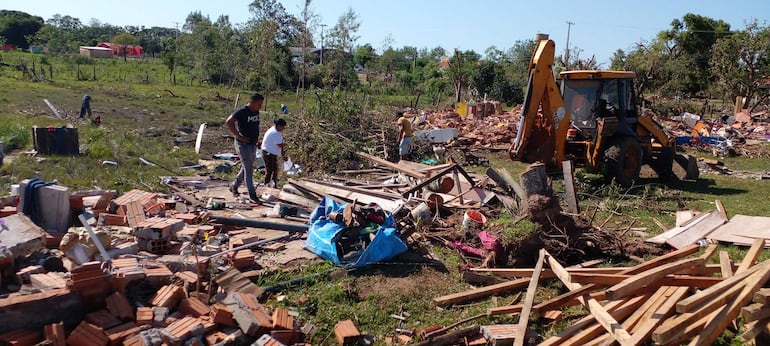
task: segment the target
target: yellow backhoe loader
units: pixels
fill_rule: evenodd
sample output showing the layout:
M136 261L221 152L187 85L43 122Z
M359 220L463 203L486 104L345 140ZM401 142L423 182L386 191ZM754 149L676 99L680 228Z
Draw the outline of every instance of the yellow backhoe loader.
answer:
M558 84L553 70L555 43L545 35L540 34L529 67L529 78L519 126L516 137L509 150L510 159L531 163L542 162L551 167L561 167L562 161L569 160L591 172L600 172L624 186L632 185L637 181L643 164L648 164L663 181L673 177L673 162L680 164L686 172L685 180L697 178L698 170L694 158L676 154L675 138L649 115L640 114L634 87L635 72L626 71L577 70L560 72Z

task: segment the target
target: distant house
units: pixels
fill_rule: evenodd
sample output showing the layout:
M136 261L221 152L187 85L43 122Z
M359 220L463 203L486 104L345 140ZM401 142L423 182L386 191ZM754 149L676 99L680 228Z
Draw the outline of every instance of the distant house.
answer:
M102 47L84 46L79 46L79 52L81 56L87 56L93 58L109 58L113 57L113 53L111 49Z
M18 48L15 45L6 43L4 45L3 43L1 47L0 45L0 50L5 51L14 51Z
M98 43L98 47L101 47L111 49L113 56L123 56L123 51L124 47L118 44L106 42ZM129 45L125 47L125 52L128 57L134 57L138 58L143 56L143 48L139 45Z

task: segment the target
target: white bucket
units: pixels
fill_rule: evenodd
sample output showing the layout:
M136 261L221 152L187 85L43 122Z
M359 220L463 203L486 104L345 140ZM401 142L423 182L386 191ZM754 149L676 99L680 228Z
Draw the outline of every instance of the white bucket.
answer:
M20 184L13 184L11 185L10 196L18 196L19 194L19 192Z
M486 222L486 217L480 212L476 210L467 210L464 215L462 223L462 231L474 231L483 229Z
M432 215L431 210L426 202L421 202L418 206L411 210L411 216L415 222L420 222L420 221L424 223L432 221Z

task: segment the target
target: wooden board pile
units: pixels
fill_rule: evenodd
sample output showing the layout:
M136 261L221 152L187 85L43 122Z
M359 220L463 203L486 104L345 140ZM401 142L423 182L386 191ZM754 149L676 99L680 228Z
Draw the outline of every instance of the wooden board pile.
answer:
M490 308L487 315L519 314L518 335L526 335L530 313L543 317L568 306L581 305L588 311L587 315L556 335L542 341L541 345L601 345L605 344L642 345L652 342L659 345L672 345L684 343L691 345L710 345L741 316L744 324L742 338L752 340L760 334L770 332L770 289L761 288L770 280L770 260L756 263L764 247L764 239L756 240L741 262L734 264L726 251L719 251L719 265L707 264L708 259L716 253L717 246L712 244L696 257L701 248L697 245L690 245L632 267L606 268L564 267L543 249L535 269L522 268L473 269L477 271L516 278L499 284L435 298L436 305L451 305L491 295L526 288L526 298L519 304ZM535 302L535 292L540 282L555 278L560 280L568 292L545 301ZM516 344L522 345L525 338L517 338Z

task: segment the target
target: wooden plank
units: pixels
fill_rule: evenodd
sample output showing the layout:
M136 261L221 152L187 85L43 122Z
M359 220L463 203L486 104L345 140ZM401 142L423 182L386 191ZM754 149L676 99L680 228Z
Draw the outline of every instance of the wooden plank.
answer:
M770 333L770 319L764 319L766 320L752 322L745 325L745 332L741 336L745 342L751 342L758 336L763 333Z
M666 243L670 239L687 230L694 224L696 224L707 217L709 214L705 213L696 217L693 221L688 223L685 225L672 228L654 237L649 238L644 241L648 242L662 244Z
M333 196L350 202L356 200L361 203L367 204L370 203L376 203L385 210L392 211L396 209L399 205L396 201L366 194L351 191L342 186L338 187L332 187L306 181L299 182L298 181L293 183L294 184L306 188L318 191L323 191L324 194Z
M570 160L564 160L562 164L564 180L565 194L565 198L567 202L568 207L568 211L579 215L580 211L574 181L574 163Z
M388 161L384 159L361 152L356 152L357 155L372 162L392 169L396 171L400 172L409 176L422 179L427 177L427 175L421 172L399 166L399 165Z
M617 273L626 274L635 274L674 260L696 253L699 249L699 245L691 245L663 255L651 260L629 268L625 268ZM566 293L536 305L533 310L540 312L561 307L573 300L584 294L581 290L585 290L585 292L590 292L599 289L599 286L589 284L578 290ZM587 269L594 269L592 268L584 268Z
M512 278L531 277L534 272L534 268L470 268L470 271L487 273L506 278ZM616 274L628 269L628 267L607 267L603 268L565 268L570 273L578 273L589 274L593 273L612 274ZM556 277L551 270L544 268L541 275L551 278Z
M677 304L677 312L680 313L692 312L694 310L701 308L703 303L713 301L720 295L732 288L740 284L760 268L760 265L737 273L729 279L725 279L719 283L706 289L692 295L684 299Z
M653 313L656 310L664 303L666 299L676 288L672 287L662 286L651 295L649 299L645 299L644 303L622 322L622 327L631 333L639 321ZM602 345L606 343L611 343L612 339L607 335L603 335L593 341L588 345Z
M514 346L523 346L527 329L530 314L538 285L539 277L543 267L545 256L545 249L540 249L537 263L535 267L534 275L531 277L523 305L522 311L519 318L519 322L517 328L517 336L514 342Z
M466 291L447 295L439 297L433 299L434 303L439 306L444 306L454 304L500 293L507 292L524 287L529 284L530 280L526 278L508 281L503 283L487 286Z
M731 278L687 298L677 303L675 310L681 314L666 321L653 333L654 341L668 344L672 340L680 340L684 330L699 332L698 326L702 327L712 320L712 316L721 315L728 312L724 309L726 303L735 302L735 298L744 292L747 287L761 286L767 279L757 284L758 275L770 277L770 261L765 261L760 265L738 273ZM718 287L728 281L733 281L733 286L723 285L729 288ZM760 287L756 287L751 293L755 292ZM750 295L746 302L751 299ZM734 317L726 321L731 321Z
M623 298L646 286L656 285L655 281L664 278L667 274L672 274L684 269L705 265L705 260L701 258L692 258L690 259L685 259L663 265L635 275L607 289L606 293L608 298L613 300Z
M664 328L668 324L671 319L664 322L662 326L655 330L652 335L652 340L657 344L676 345L681 343L687 339L691 338L701 331L707 322L718 314L718 311L714 311L703 317L693 322L681 325L674 329L674 333L666 338L664 334L660 334L660 330Z
M660 279L659 286L683 286L701 288L705 288L710 287L722 281L724 279L717 277L696 276L684 275L668 275ZM618 284L627 279L635 277L631 275L617 274L571 274L572 281L582 284L593 284L605 286L610 286Z
M630 334L609 314L599 302L589 296L578 297L596 319L614 339L623 345L627 343L631 338ZM550 268L564 284L569 290L576 290L581 288L581 285L570 281L568 272L560 265L556 259L546 253Z
M512 305L509 305L491 308L487 309L487 315L490 316L509 314L521 313L523 308L523 304L516 304Z
M703 213L691 210L684 210L680 211L676 211L675 216L675 226L679 227L683 226L697 217L702 216Z
M707 216L693 224L688 224L685 230L666 240L666 243L675 248L680 248L687 245L693 244L699 240L705 238L707 235L727 221L727 216L717 210L715 210L705 215Z
M707 248L704 250L703 254L701 254L700 258L707 260L715 253L718 248L718 245L716 244L709 244Z
M723 278L729 278L733 276L732 264L727 251L720 251L719 256L720 262L721 274Z
M633 331L632 344L637 345L642 345L646 343L655 329L670 316L673 315L676 303L684 297L686 296L689 290L687 287L679 287L671 293L663 304L650 315L645 317L641 322Z
M44 102L57 118L61 119L65 119L63 117L52 103L47 99L43 99Z
M759 265L762 268L748 279L744 288L736 298L731 301L728 305L721 309L717 316L711 319L706 325L702 332L691 341L689 345L711 345L740 313L742 307L748 303L752 298L754 293L766 283L770 277L770 266ZM770 261L765 262L770 263Z
M754 265L759 257L765 245L765 239L756 239L753 243L751 247L744 257L742 261L737 270L737 272L743 271Z
M744 246L750 246L756 238L768 239L760 235L770 222L770 217L763 217L740 215L734 215L730 220L710 233L708 237L713 240L717 240L721 242L726 242ZM765 248L769 246L770 242L766 242ZM752 237L743 235L744 232Z
M753 322L753 321L762 320L770 318L770 307L760 303L754 303L749 305L742 308L740 314L743 319L744 323Z
M566 346L582 346L601 335L605 332L604 327L596 322L595 316L589 315L567 328L556 336L548 339L538 345L555 346L553 345ZM649 296L639 296L626 300L613 301L607 304L606 308L610 315L617 320L622 320L638 309Z
M770 288L763 288L754 293L753 301L757 303L766 304L770 303Z

